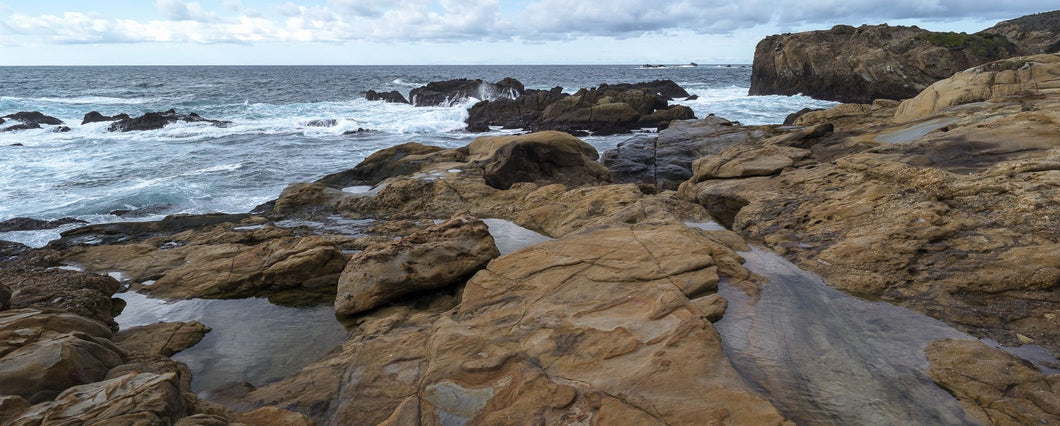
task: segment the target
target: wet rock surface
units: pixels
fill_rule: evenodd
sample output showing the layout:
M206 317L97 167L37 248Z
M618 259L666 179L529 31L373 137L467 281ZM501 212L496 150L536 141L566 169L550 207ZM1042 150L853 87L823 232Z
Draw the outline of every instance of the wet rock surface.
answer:
M367 101L382 101L390 103L402 103L406 104L410 103L404 96L404 95L397 91L383 92L377 92L373 90L368 90L365 95Z
M30 218L19 217L6 220L0 223L0 232L22 231L33 230L53 229L68 224L86 224L88 222L74 218L63 218L52 220L45 220Z
M193 112L188 114L179 114L173 109L162 112L150 112L138 117L130 118L125 118L115 121L108 127L108 131L119 132L156 130L164 127L169 124L179 122L196 123L200 122L222 127L230 124L230 122L206 119Z

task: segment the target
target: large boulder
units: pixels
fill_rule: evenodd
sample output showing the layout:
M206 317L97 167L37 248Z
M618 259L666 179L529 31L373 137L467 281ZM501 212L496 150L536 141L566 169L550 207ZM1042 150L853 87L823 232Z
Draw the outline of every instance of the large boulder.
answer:
M116 344L127 352L139 354L169 356L191 347L198 343L211 329L196 320L187 322L167 322L135 327L119 331L112 340Z
M173 424L188 414L191 408L180 390L176 375L169 374L134 373L108 380L73 387L60 394L54 401L36 405L19 413L8 424L15 426L33 426L49 424Z
M496 147L489 156L477 162L482 169L486 184L499 189L508 189L517 182L539 182L562 183L573 186L606 183L610 180L607 170L596 161L598 153L592 146L566 133L553 131L546 131L517 136L485 137L476 139L469 147L472 157L484 147Z
M21 122L22 124L31 125L39 125L43 124L48 125L61 125L65 123L61 120L54 117L48 116L38 111L34 111L30 112L20 112L3 116L3 118Z
M950 77L932 84L915 97L900 103L894 117L896 122L902 123L924 118L946 107L1020 95L1032 95L1060 92L1060 54L1047 54L1027 57L1012 58L986 64L957 73Z
M352 169L328 175L316 181L331 187L339 189L357 184L366 185L375 185L389 177L415 173L426 163L430 161L429 155L444 150L440 147L424 145L414 142L409 142L377 151L370 155Z
M490 126L499 126L509 129L531 128L539 119L544 110L553 103L570 95L562 92L562 87L556 87L550 90L540 90L528 89L515 99L507 98L500 98L478 102L469 109L469 116L467 120L467 130L478 132L488 131Z
M246 402L276 405L305 413L321 424L405 424L451 422L474 424L557 424L575 420L589 424L783 424L783 416L764 398L756 394L726 360L717 332L692 300L711 294L722 276L735 282L749 276L736 254L704 232L681 225L610 228L535 245L497 259L471 279L455 301L440 295L429 304L398 306L375 311L362 318L344 346L290 378L253 390Z
M116 329L116 324L113 319L116 308L111 296L120 289L120 283L109 276L57 269L45 269L14 264L0 264L0 284L11 289L10 305L14 308L31 308L73 313L96 320Z
M939 385L955 396L965 410L984 424L1000 425L1033 424L1060 424L1060 374L1047 375L1018 357L975 340L961 340L943 339L931 343L925 350L930 366L927 373Z
M468 99L490 100L503 97L510 98L517 98L523 90L523 85L516 80L510 78L506 78L496 83L489 83L479 79L472 80L468 79L458 79L428 83L427 85L411 90L409 96L412 104L416 106L450 106L464 102Z
M337 314L344 315L354 314L375 308L407 294L451 286L460 282L484 267L490 260L498 256L499 252L485 223L465 213L457 215L447 221L398 240L373 246L351 257L340 278L334 306Z
M875 26L863 25L857 28L840 24L829 30L769 36L757 44L754 57L750 91L750 95L794 95L799 93L816 98L852 103L869 103L878 98L900 100L915 96L927 86L960 70L1018 54L1018 49L1002 36L990 33L967 34L935 33L915 27L891 26L884 24Z
M100 122L108 122L113 121L126 120L130 119L130 115L123 113L112 116L106 116L102 114L97 111L92 111L85 114L82 121L82 125L91 123Z
M142 131L160 129L171 123L180 122L196 123L197 122L207 123L221 127L228 125L231 122L206 119L194 113L186 114L179 114L173 109L162 112L150 112L138 117L121 119L114 122L108 127L108 131L115 132Z
M1001 22L981 32L997 34L1005 37L1019 48L1021 54L1030 55L1060 52L1060 10L1029 15L1018 18Z

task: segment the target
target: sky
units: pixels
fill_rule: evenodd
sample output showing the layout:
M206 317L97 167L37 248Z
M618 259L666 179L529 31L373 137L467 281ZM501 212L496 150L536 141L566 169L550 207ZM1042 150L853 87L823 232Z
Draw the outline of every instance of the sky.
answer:
M1055 0L1013 0L994 2L974 0L405 0L200 0L110 1L48 0L18 1L0 0L0 65L362 65L473 64L616 64L751 63L756 43L767 35L829 28L837 24L867 24L916 25L930 30L976 32L1000 21L1056 8Z

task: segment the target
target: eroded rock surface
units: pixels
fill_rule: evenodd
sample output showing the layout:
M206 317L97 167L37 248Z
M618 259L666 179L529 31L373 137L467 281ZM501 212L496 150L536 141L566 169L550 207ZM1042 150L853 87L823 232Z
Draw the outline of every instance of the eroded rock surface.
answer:
M984 424L1001 425L1053 424L1060 423L1060 374L1046 375L1016 356L974 340L959 340L945 339L932 342L925 351L931 365L928 372L934 381L954 395L966 410Z

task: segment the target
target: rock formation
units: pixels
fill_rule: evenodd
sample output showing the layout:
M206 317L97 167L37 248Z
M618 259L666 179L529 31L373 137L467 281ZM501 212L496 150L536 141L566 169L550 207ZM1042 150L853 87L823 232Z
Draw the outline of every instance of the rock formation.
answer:
M485 100L497 98L517 98L524 90L522 83L510 78L506 78L494 83L490 83L477 79L473 80L467 79L458 79L428 83L427 85L411 90L409 96L412 104L416 106L450 106L464 102L470 98Z
M368 90L365 95L367 101L382 101L390 103L402 103L407 104L411 103L404 97L404 95L397 91L383 92L377 92L373 90Z
M1031 55L1051 53L1060 53L1060 10L1029 15L1010 20L1003 21L983 31L985 33L997 34L1005 37L1019 48L1021 55Z
M869 103L876 99L900 100L912 97L932 83L967 68L1018 54L1018 49L1003 36L992 33L963 34L951 33L935 33L915 27L889 26L885 24L875 26L863 25L857 28L840 24L829 30L768 36L755 49L750 95L788 95L801 94L821 99L855 103Z
M97 111L92 111L85 114L81 124L83 125L88 123L113 121L126 120L131 119L129 115L124 113L111 116L105 116Z
M108 127L108 131L116 132L140 131L161 129L169 124L177 122L202 122L217 126L227 126L230 122L206 119L199 116L195 113L186 114L179 114L171 109L163 112L150 112L138 117L120 119L114 122Z

